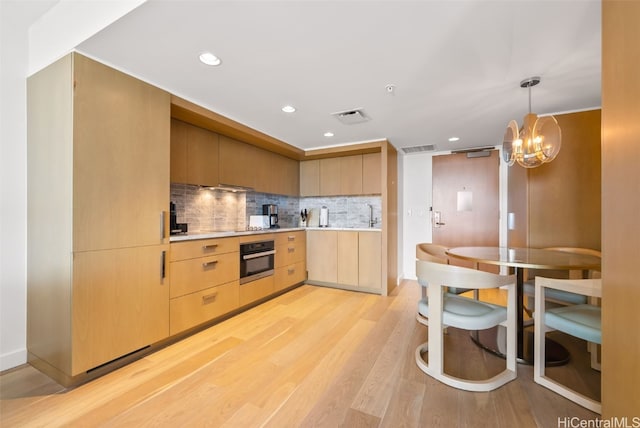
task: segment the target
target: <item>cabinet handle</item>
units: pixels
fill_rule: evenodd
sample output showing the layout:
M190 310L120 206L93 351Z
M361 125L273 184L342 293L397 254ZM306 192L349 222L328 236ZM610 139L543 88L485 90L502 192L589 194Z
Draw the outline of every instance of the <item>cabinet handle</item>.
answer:
M295 236L288 236L288 241L293 241L295 240Z
M214 249L219 245L217 244L205 244L207 245L203 245L202 248L204 250Z
M214 265L218 263L218 260L211 260L213 261L203 262L201 267L206 268L210 266Z
M161 279L164 279L166 276L166 251L162 251L161 254Z
M288 252L290 253L295 252L295 247L288 247Z
M163 241L166 237L166 230L165 226L166 216L166 211L161 211L160 222L160 226L161 238Z
M216 292L213 293L208 295L202 296L202 304L204 305L209 304L215 302L216 298L218 293Z

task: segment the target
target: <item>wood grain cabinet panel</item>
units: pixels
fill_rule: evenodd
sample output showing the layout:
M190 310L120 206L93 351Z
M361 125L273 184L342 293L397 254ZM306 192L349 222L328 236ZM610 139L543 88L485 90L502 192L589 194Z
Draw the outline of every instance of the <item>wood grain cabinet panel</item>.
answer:
M340 195L362 195L363 175L363 170L362 155L355 155L338 158L340 159Z
M381 170L382 166L381 161L381 153L371 153L362 155L362 194L366 195L375 194L381 194L381 188L382 184L381 175Z
M337 231L317 231L309 230L306 237L307 249L307 267L309 280L330 283L337 283L337 277L338 255L337 257L338 246Z
M167 269L168 235L169 179L170 159L170 98L168 93L76 53L71 53L30 77L28 81L28 201L27 344L31 363L67 386L90 370L168 337L169 279L162 279L163 266Z
M358 287L381 289L381 265L382 261L381 256L381 234L378 232L359 232L358 249Z
M172 118L171 123L171 182L207 186L215 186L219 184L218 164L219 150L219 135L210 131Z
M338 257L337 268L337 282L344 285L357 286L358 284L358 232L342 231L338 233L338 248L337 253Z
M239 281L232 282L183 296L171 300L170 305L170 334L174 335L181 332L221 316L234 310L239 307Z
M222 135L219 140L219 181L223 184L241 186L251 188L255 188L257 185L255 167L260 166L258 156L258 148Z
M80 373L164 339L169 336L169 321L167 316L169 308L169 280L162 277L162 253L168 251L168 245L76 253L74 257L73 273L72 360L72 374Z
M286 266L275 269L274 284L274 291L276 292L300 283L306 279L306 265L304 261L300 261Z
M187 172L188 168L187 163L187 130L189 125L179 120L172 119L170 127L170 181L173 183L188 183Z
M341 163L340 158L327 158L325 159L320 159L319 164L319 168L320 172L319 176L320 182L319 187L320 191L319 196L332 196L341 194Z
M300 161L299 166L300 196L303 197L320 195L320 160L309 160L307 161Z
M171 249L170 260L174 261L190 259L207 256L222 254L230 252L239 252L240 239L236 237L230 237L228 238L220 238L196 240L171 243Z
M173 298L239 279L239 252L228 253L185 260L171 263L171 290L170 297Z
M248 305L260 299L267 297L275 292L274 283L274 275L270 276L253 281L240 285L240 306Z

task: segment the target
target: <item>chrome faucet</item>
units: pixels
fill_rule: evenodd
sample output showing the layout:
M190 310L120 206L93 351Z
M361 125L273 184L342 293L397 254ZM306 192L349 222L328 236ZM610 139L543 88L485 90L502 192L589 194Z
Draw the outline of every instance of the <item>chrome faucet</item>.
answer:
M373 205L369 204L368 203L370 217L369 222L369 227L372 228L374 227L377 222L377 218L374 219L373 214Z

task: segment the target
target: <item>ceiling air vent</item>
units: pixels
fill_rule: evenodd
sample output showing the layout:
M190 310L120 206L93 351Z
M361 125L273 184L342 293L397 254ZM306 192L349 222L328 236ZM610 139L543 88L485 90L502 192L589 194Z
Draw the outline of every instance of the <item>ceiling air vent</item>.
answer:
M348 125L361 123L371 120L365 113L362 109L354 109L351 110L333 113L331 115L338 119L342 123Z
M407 154L425 152L435 151L435 145L422 145L424 146L404 147L401 149Z

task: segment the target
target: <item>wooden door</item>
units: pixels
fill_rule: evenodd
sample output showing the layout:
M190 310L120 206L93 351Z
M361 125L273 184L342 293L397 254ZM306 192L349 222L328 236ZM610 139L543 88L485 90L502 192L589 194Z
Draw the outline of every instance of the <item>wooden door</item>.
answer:
M468 246L499 246L499 160L498 151L494 150L486 157L468 157L465 153L437 156L433 157L433 191L432 222L433 242L449 247Z
M301 161L299 165L300 185L300 197L312 196L316 196L320 195L320 160L310 160L308 161Z

